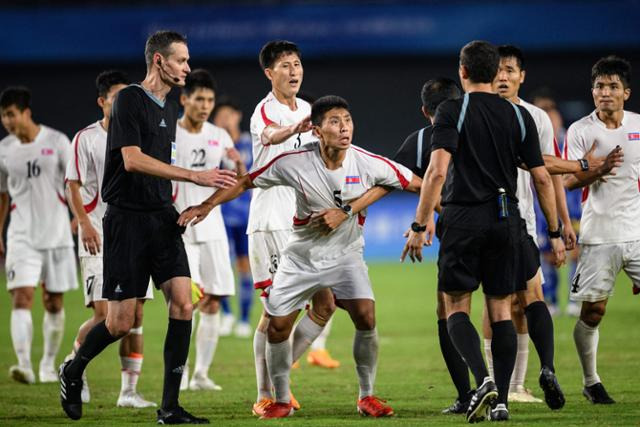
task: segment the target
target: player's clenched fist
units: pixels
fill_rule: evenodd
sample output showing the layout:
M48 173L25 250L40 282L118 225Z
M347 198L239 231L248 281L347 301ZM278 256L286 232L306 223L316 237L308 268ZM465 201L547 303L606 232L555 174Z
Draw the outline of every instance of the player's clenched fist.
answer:
M192 180L195 184L208 187L228 188L236 184L236 172L217 168L211 170L194 172L193 171Z

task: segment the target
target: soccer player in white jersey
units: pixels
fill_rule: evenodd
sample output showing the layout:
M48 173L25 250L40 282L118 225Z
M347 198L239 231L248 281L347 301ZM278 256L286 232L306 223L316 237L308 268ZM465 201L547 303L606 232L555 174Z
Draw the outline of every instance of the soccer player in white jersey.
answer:
M271 41L261 48L259 58L260 64L271 84L271 91L257 105L250 121L250 129L253 142L253 168L264 166L278 155L296 148L312 140L310 115L311 109L309 104L296 96L302 83L303 71L300 52L296 44L286 41ZM267 189L258 188L254 191L250 207L248 229L249 256L255 289L265 289L271 286L273 277L278 267L281 254L292 230L292 218L295 212L295 196L292 189L284 186L278 186ZM296 360L320 334L335 310L332 294L327 291L320 291L314 297L311 309L296 327L294 334L294 356ZM273 392L266 365L266 335L269 319L264 311L254 334L254 353L258 394L256 402L253 406L253 413L259 417L268 405L273 402ZM297 401L293 399L294 408L299 409Z
M31 311L36 287L42 282L44 309L43 330L44 344L43 355L39 367L39 381L43 382L57 382L57 375L54 365L64 332L63 293L78 288L76 266L68 211L64 194L64 171L71 154L71 146L68 137L58 131L33 121L30 103L30 91L23 87L9 87L0 94L0 113L3 125L9 134L0 143L0 230L4 225L8 211L12 212L8 229L6 258L7 286L12 298L12 306L10 326L12 342L18 359L18 365L11 366L9 373L14 380L28 384L36 382L31 363L31 348L33 332ZM0 252L4 252L4 244L0 244Z
M376 371L378 342L375 321L374 297L363 256L364 241L362 231L366 213L358 211L349 204L377 185L415 191L420 188L421 180L405 167L352 145L353 125L348 105L344 99L334 96L325 96L314 102L311 116L315 135L320 141L303 145L299 150L280 154L263 166L255 168L248 174L242 177L234 187L217 193L201 204L188 209L181 214L179 224L197 223L203 220L213 207L232 199L250 188L269 188L283 185L293 189L296 201L294 215L294 230L282 254L279 266L265 300L265 308L270 316L267 351L269 374L274 385L276 402L268 406L262 418L279 418L288 416L293 412L289 395L289 375L292 362L292 345L289 339L294 322L308 300L320 289L331 289L338 305L348 311L356 329L353 347L355 363L360 386L357 408L360 413L377 417L393 415L393 410L373 394ZM336 207L344 210L349 219L330 234L321 233L308 225L314 216Z
M202 290L204 295L198 304L200 315L195 344L196 354L195 370L188 386L193 390L221 390L221 387L209 378L208 372L216 351L220 328L220 297L235 295L234 279L229 252L228 241L220 208L216 208L208 218L196 227L188 228L183 235L192 279ZM227 169L235 169L239 173L246 173L245 168L229 134L223 129L208 122L215 103L215 84L212 76L207 70L199 69L190 73L186 79L180 99L185 113L176 126L176 165L190 170L204 170L217 168L223 163ZM212 195L215 189L184 182L174 182L174 202L178 212ZM188 366L184 375L188 376Z
M610 404L614 402L605 389L597 372L596 365L599 336L599 325L605 313L607 301L612 294L617 274L623 269L635 287L640 286L640 115L624 110L624 104L630 97L631 67L628 61L618 57L611 56L598 60L591 70L592 93L596 109L590 114L571 125L567 132L566 154L569 159L580 159L595 143L595 153L602 155L608 153L607 162L617 166L610 175L601 179L598 174L579 174L565 178L565 184L570 189L583 187L583 213L580 225L580 252L577 270L570 286L570 299L582 303L581 313L574 330L574 338L583 371L584 396L594 404Z
M106 205L102 200L100 192L103 177L107 135L112 104L118 92L129 84L126 75L120 71L111 70L100 73L96 78L97 102L103 113L103 118L79 131L73 139L73 154L66 170L66 177L70 198L70 207L77 221L79 229L79 243L78 248L84 292L85 306L93 308L93 316L82 324L78 331L70 357L74 356L76 351L84 341L87 334L94 326L106 319L108 302L102 295L103 283L103 240L102 219L106 210ZM143 333L142 320L144 299L139 299L137 305L133 327L120 343L119 353L121 362L121 388L116 406L123 407L142 408L156 406L155 403L145 400L136 389L143 361ZM84 376L82 396L84 404L91 400L87 381ZM153 290L150 284L145 300L153 298Z

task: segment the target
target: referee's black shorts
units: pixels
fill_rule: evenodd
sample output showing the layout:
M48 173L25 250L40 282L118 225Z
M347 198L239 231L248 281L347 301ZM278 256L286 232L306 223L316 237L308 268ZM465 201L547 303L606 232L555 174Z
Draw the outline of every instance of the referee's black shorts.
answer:
M446 206L438 220L437 232L440 242L438 261L438 290L442 292L474 292L482 282L483 292L487 295L501 296L515 293L518 285L526 281L523 265L523 247L522 224L516 204L509 204L509 217L498 220L497 203L478 206Z
M172 206L154 211L137 211L124 209L109 205L103 219L104 246L103 263L104 280L103 285L103 298L119 301L132 298L142 298L146 295L150 277L157 287L171 278L184 276L190 278L190 272L182 238L184 228L177 225L178 213Z
M527 282L535 277L540 268L540 254L538 246L531 235L527 231L526 221L523 218L522 223L522 255L523 259L522 266L525 280L516 284L516 291L527 290Z

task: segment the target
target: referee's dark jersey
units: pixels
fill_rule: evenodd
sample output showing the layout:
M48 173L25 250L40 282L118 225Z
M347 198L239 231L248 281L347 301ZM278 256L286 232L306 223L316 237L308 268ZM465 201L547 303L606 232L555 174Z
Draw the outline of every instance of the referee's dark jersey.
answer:
M431 143L432 125L428 126L414 132L407 137L394 156L393 160L403 165L411 170L416 175L423 178L429 163L431 150Z
M172 144L175 140L178 108L174 101L160 101L142 87L134 84L122 89L118 94L112 108L107 141L104 176L102 187L102 198L107 204L131 210L158 210L172 205L172 186L170 180L137 173L133 173L125 171L121 148L127 146L138 146L143 153L167 164L171 164Z

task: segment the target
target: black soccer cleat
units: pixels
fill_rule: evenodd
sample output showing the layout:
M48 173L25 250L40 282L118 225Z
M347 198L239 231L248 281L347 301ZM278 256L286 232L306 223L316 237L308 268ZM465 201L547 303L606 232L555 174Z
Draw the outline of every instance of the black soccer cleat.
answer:
M596 384L583 388L583 394L591 403L596 404L612 404L616 402L608 394L602 383L596 383Z
M467 410L466 418L469 423L473 423L483 421L487 414L488 408L495 406L498 396L498 390L493 380L488 377L485 380L472 397Z
M488 420L492 421L509 421L509 412L505 404L500 403L496 405L496 407L489 410Z
M168 411L163 409L157 409L157 424L209 424L209 420L205 418L199 418L194 416L179 406L172 410Z
M442 414L462 414L466 413L467 409L468 409L471 398L475 394L475 390L472 390L467 393L465 400L461 400L459 396L456 400L455 400L453 404L441 411Z
M558 382L555 373L545 365L540 372L539 383L544 393L545 401L550 409L554 410L561 409L565 404L565 398Z
M68 417L74 420L79 420L82 416L82 402L81 395L83 382L81 378L77 379L72 379L67 377L64 372L65 368L72 362L70 360L60 365L59 370L60 393L61 405L64 411Z

